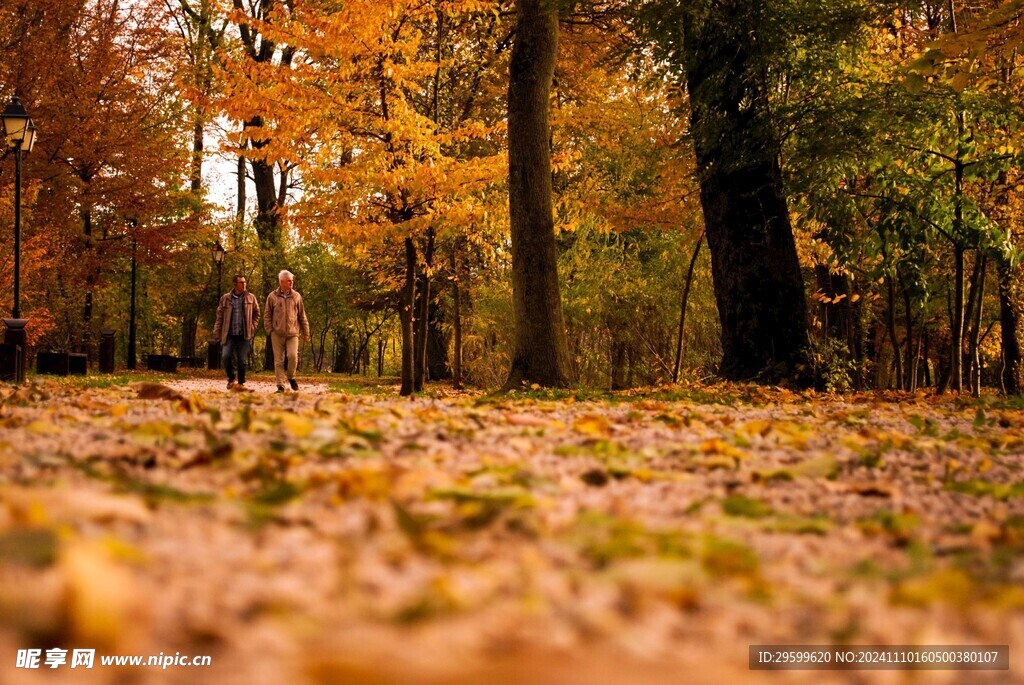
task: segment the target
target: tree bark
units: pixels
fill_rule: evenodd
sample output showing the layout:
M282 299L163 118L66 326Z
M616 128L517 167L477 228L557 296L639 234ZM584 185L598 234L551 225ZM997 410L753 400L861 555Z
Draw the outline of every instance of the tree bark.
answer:
M452 247L451 256L451 262L453 297L454 317L453 384L455 389L463 389L462 352L462 296L457 257L459 241L457 239Z
M246 164L245 147L243 143L240 149L237 159L236 178L236 201L235 226L233 244L235 251L240 250L244 242L245 229L246 191Z
M682 299L680 307L680 318L675 360L672 375L672 379L673 383L678 382L684 351L684 344L685 322L689 295L696 263L699 253L705 237L705 233L703 231L695 244L687 272L682 293Z
M414 333L415 351L415 381L414 385L416 392L421 391L427 379L428 371L428 323L430 316L430 302L431 298L430 277L434 249L435 233L433 227L428 227L427 232L423 267L417 280L417 298L416 305L417 319Z
M191 160L190 179L190 189L193 194L198 194L202 188L202 164L204 148L204 127L203 114L197 109L193 126L193 147Z
M131 263L130 280L130 301L129 324L126 364L127 370L135 370L137 366L137 352L136 348L137 338L137 241L134 237L132 240Z
M893 350L895 369L895 381L896 389L900 390L904 389L903 382L903 377L902 350L897 336L896 325L896 306L895 277L891 276L886 278L887 286L887 324Z
M732 0L727 2L685 4L683 11L683 45L687 86L691 102L691 129L694 140L716 300L721 321L723 353L719 374L728 379L773 382L788 380L800 386L812 383L805 360L808 345L806 297L788 212L779 159L779 141L770 110L766 65L757 53L759 25L757 3L752 0Z
M443 329L444 319L444 312L436 296L428 307L428 313L426 337L426 376L428 380L443 380L452 376L448 355L448 338Z
M417 258L415 246L412 237L406 237L404 242L406 258L406 280L402 298L399 306L400 322L402 337L402 352L401 383L400 396L410 396L415 390L414 338L413 334L415 299L415 270Z
M960 393L963 389L962 361L963 357L965 282L965 249L958 243L954 243L954 286L953 307L951 321L950 378L950 382L954 391ZM960 203L958 198L954 214L960 215Z
M1019 314L1015 308L1012 295L1013 291L1012 269L1008 260L1000 258L997 263L999 284L1001 346L1002 366L1000 376L1003 393L1010 396L1017 396L1021 394L1021 348L1019 340Z
M557 51L558 31L557 5L551 0L517 0L515 4L518 16L510 64L508 96L509 189L514 326L513 350L511 368L504 387L509 390L532 383L552 387L566 387L571 381L571 366L559 289L553 215L549 120L549 100Z
M987 267L987 256L978 250L972 271L964 324L967 329L968 347L969 373L968 377L972 395L976 397L980 396L980 340L985 281L985 274Z

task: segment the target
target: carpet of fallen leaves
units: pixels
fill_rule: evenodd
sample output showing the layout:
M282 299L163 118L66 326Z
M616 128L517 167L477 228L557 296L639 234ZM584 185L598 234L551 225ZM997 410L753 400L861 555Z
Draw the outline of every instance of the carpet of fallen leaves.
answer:
M329 392L326 383L304 383L301 393L228 392L211 379L166 380L172 392L149 394L140 386L49 380L0 391L0 682L9 683L519 683L956 683L1024 683L1020 649L1024 649L1024 412L987 401L916 395L823 396L744 386L707 386L581 399L571 394L486 395L439 390L431 398L399 399L391 386ZM747 670L749 644L1009 644L1010 672L892 671L767 673ZM212 667L15 670L15 652L29 647L95 648L98 655L210 654Z

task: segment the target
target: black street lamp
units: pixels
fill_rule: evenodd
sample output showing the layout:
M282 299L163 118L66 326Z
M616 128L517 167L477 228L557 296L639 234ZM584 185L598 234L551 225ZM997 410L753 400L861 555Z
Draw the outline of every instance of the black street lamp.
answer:
M213 258L218 270L218 283L217 296L218 302L221 294L222 280L222 265L227 251L222 247L218 240L213 247Z
M217 266L218 283L215 301L219 307L219 301L222 294L221 290L222 286L222 267L226 251L217 240L212 250L213 259ZM208 347L208 369L212 370L220 368L220 362L221 348L218 340L211 341Z
M1 115L7 146L13 151L15 159L14 250L14 299L11 319L3 319L6 327L4 342L14 354L15 363L14 380L20 382L24 380L27 339L25 328L27 320L21 318L20 305L21 215L21 181L22 155L32 151L36 136L36 128L18 97L14 96Z

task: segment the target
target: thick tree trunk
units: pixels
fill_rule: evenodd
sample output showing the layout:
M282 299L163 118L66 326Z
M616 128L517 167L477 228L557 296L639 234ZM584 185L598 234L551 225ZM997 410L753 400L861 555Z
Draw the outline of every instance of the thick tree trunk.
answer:
M281 230L279 218L277 191L273 171L273 166L258 158L250 160L256 192L257 212L255 219L255 226L260 248L260 260L262 276L261 285L264 294L268 294L279 286L277 275L284 266L284 258L281 237ZM264 369L273 370L273 349L268 336L266 345Z
M1000 376L1003 393L1007 395L1016 396L1021 394L1021 348L1019 340L1019 315L1013 303L1013 282L1011 265L1007 260L1000 258L997 263L999 284L1001 346L1002 366Z
M696 3L683 5L683 45L687 82L691 103L691 118L714 285L722 331L723 357L719 374L728 379L752 379L767 382L789 380L803 386L811 381L805 361L808 343L806 299L778 161L779 144L768 102L769 88L763 62L758 57L758 4L750 0L737 0L721 3Z
M408 236L405 240L406 270L405 283L399 309L402 343L401 389L400 396L410 396L415 390L414 335L414 311L415 305L416 263L417 259L415 246L412 238Z
M510 65L508 96L509 188L512 261L514 332L512 363L504 388L513 390L525 383L564 388L571 381L571 366L559 289L553 215L548 113L550 93L557 51L558 29L557 4L550 0L516 0L518 17Z

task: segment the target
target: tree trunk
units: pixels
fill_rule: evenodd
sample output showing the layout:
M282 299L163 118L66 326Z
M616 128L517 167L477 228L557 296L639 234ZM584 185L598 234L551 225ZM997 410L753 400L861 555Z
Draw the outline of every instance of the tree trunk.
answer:
M463 389L462 354L462 297L457 258L457 254L459 241L457 239L451 250L451 263L454 313L454 338L453 361L453 371L454 375L453 384L456 389Z
M904 307L904 324L906 329L905 346L904 355L905 353L904 367L905 377L903 388L911 393L917 389L917 355L919 351L919 340L915 347L913 313L910 289L906 285L901 277L899 281Z
M335 346L335 356L332 368L332 372L337 373L351 373L351 352L350 339L348 333L344 331L338 331Z
M412 237L405 237L405 243L406 265L405 284L401 301L399 306L400 322L402 335L401 396L410 396L415 389L414 337L413 333L415 300L416 270L416 263L417 259L415 246Z
M933 381L930 360L930 336L928 327L925 324L923 335L923 349L922 356L924 363L924 383L927 387L933 385Z
M426 338L426 377L430 380L442 380L452 377L448 356L448 340L443 328L444 320L444 313L436 298L429 304L428 311Z
M1006 395L1017 396L1021 394L1021 347L1019 341L1019 315L1014 305L1012 294L1013 290L1012 268L1007 259L999 258L997 264L999 283L1001 346L1002 365L1000 375L1002 390Z
M811 383L805 358L808 345L806 297L789 217L779 160L779 141L769 105L769 87L763 61L757 53L759 41L758 2L743 2L683 4L683 45L687 84L691 102L691 120L716 300L721 323L723 352L720 374L727 379L772 382L787 380L803 386Z
M904 389L903 380L902 350L897 336L896 325L896 308L895 279L892 275L886 278L887 286L887 321L889 336L891 340L893 351L895 367L895 379L896 389L900 390Z
M132 242L131 262L130 281L130 302L129 325L126 364L127 370L135 370L137 366L137 351L136 347L137 339L137 240L133 237Z
M190 189L193 194L198 194L202 188L202 166L204 147L204 129L203 116L197 109L193 126L193 145L190 174Z
M672 379L673 383L678 382L680 373L684 350L684 344L685 322L689 295L696 263L705 235L703 231L695 244L687 272L682 293L682 298L680 310L680 318L675 360L672 375Z
M386 341L382 335L378 340L377 372L377 377L379 378L383 376L384 370L384 363L386 347Z
M191 359L195 356L195 344L198 320L194 314L187 314L182 318L179 356Z
M950 380L953 390L959 393L963 390L962 362L963 354L964 322L964 293L965 287L964 250L958 242L954 247L954 288L953 307L951 321ZM959 213L961 203L957 202L955 212Z
M971 392L974 397L980 397L981 377L980 345L981 325L986 277L987 256L983 253L979 253L975 263L972 279L970 297L971 303L968 308L970 315L970 324L968 340L968 345L970 364L970 376Z
M610 389L614 391L623 389L627 387L627 378L626 380L628 343L624 340L618 339L614 335L611 343L610 360Z
M416 310L417 318L414 332L415 352L415 381L414 385L416 392L421 391L427 379L428 371L427 354L428 323L430 316L430 301L432 296L430 286L430 274L434 249L435 233L433 227L428 227L424 252L424 263L417 282Z
M504 387L510 389L533 383L551 387L566 387L571 379L571 366L559 289L554 231L548 112L550 93L557 51L558 31L557 5L549 0L515 0L518 17L510 65L508 95L509 197L512 255L514 334L511 368Z
M246 192L246 164L245 147L243 143L240 149L237 159L236 178L236 199L235 226L233 240L233 246L236 251L241 249L244 243L245 230Z

